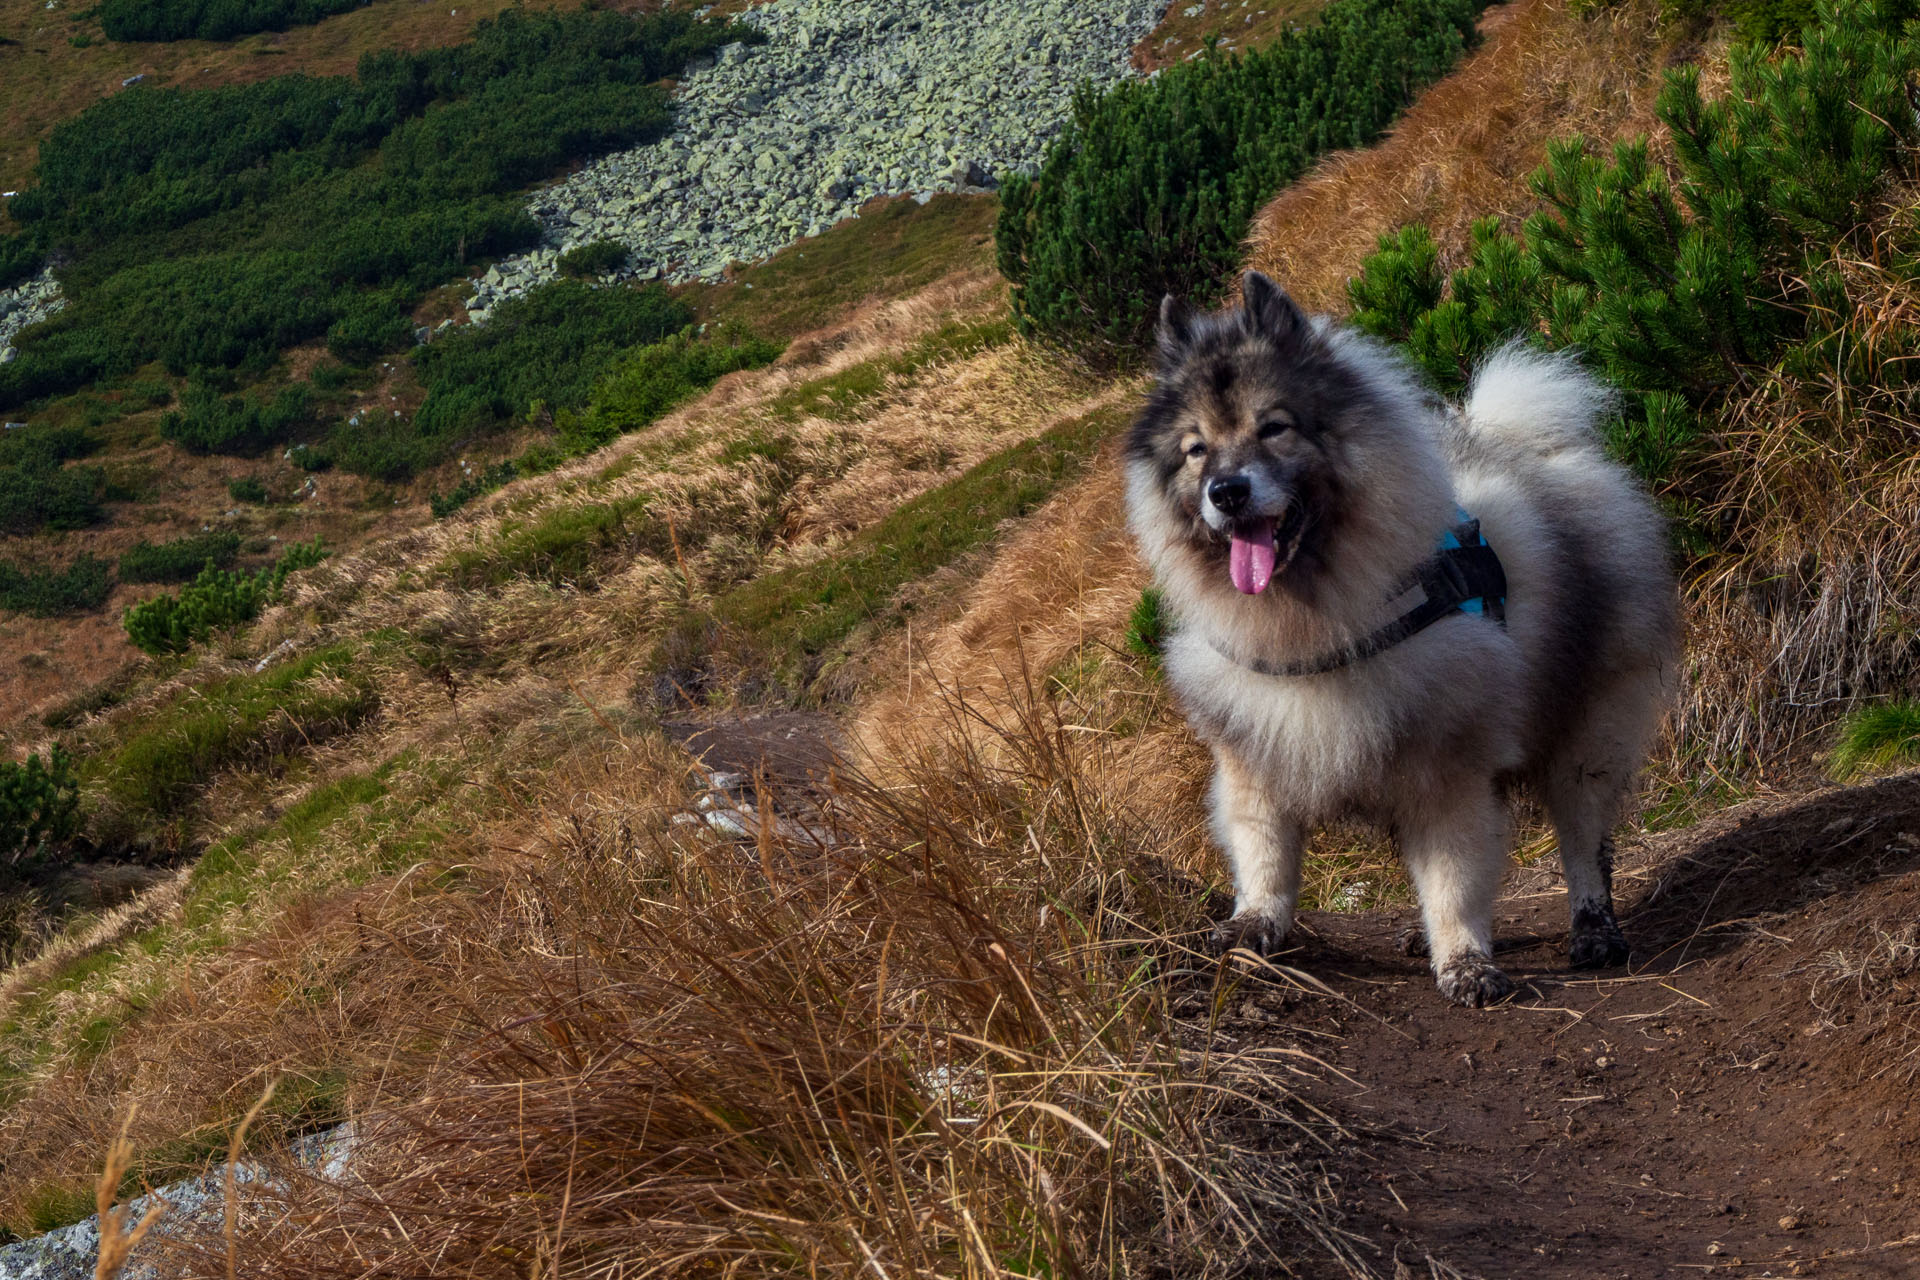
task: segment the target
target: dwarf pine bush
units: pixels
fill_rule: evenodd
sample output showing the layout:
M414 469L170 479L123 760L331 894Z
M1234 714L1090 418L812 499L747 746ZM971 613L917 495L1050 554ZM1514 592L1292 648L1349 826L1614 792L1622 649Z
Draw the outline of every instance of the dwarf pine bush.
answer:
M187 39L224 40L255 32L278 31L317 23L325 18L363 6L371 0L103 0L98 10L104 33L110 40L163 42Z
M120 556L118 564L119 577L124 581L134 583L180 582L192 579L204 565L210 562L222 569L229 567L239 553L240 535L230 530L217 530L188 536L156 544L143 539Z
M217 632L253 620L267 604L277 599L289 573L317 564L328 555L318 537L311 543L290 544L275 564L252 574L220 569L209 558L198 576L177 594L162 595L128 608L123 620L124 629L135 646L150 654L181 653Z
M63 568L19 566L0 559L0 610L18 612L37 617L53 617L96 610L108 599L113 583L107 561L83 554Z
M1013 284L1013 305L1020 329L1086 349L1141 343L1164 293L1211 295L1233 276L1241 261L1241 242L1255 211L1325 151L1368 144L1430 83L1447 72L1472 40L1481 0L1334 0L1317 23L1263 50L1233 56L1211 54L1166 70L1152 80L1122 82L1102 94L1083 86L1068 123L1036 176L1008 179L995 232L998 267Z
M764 39L752 29L678 13L534 12L515 8L477 24L470 40L450 48L368 53L351 76L288 75L207 90L137 86L107 97L55 128L39 147L34 183L7 204L28 238L0 244L0 272L22 272L50 253L71 260L61 280L71 304L18 337L15 360L0 366L0 406L14 407L159 361L177 375L196 369L266 371L288 346L323 337L340 357L357 361L402 348L413 338L409 310L426 290L466 275L476 263L533 246L540 232L516 192L576 161L657 138L671 122L672 101L658 82L698 53L732 41Z
M69 753L55 744L44 761L38 752L29 754L24 762L0 761L0 875L41 854L50 845L70 840L79 831L79 786Z
M1669 479L1698 434L1697 416L1755 369L1810 356L1836 341L1838 287L1823 265L1836 246L1864 249L1874 202L1920 131L1910 86L1920 71L1920 45L1900 31L1899 11L1864 2L1825 10L1797 53L1773 60L1759 45L1735 50L1729 93L1708 102L1692 66L1671 71L1655 110L1672 135L1678 182L1651 161L1645 139L1620 143L1604 158L1577 136L1554 143L1532 185L1545 204L1515 236L1488 221L1475 227L1470 262L1446 275L1424 227L1385 236L1349 287L1357 325L1402 344L1441 389L1458 393L1477 360L1516 334L1583 350L1609 379L1631 394L1615 447L1650 480Z
M195 453L254 454L287 438L312 419L312 391L303 383L282 388L269 402L239 396L225 397L204 382L192 382L182 397L182 409L165 414L160 423L160 434Z

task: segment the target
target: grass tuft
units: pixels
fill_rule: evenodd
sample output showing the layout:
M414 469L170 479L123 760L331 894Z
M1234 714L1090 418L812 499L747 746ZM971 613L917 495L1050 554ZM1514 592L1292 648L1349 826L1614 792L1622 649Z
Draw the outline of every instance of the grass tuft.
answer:
M1920 764L1920 703L1903 701L1862 709L1849 716L1841 725L1830 763L1830 772L1837 780L1852 780L1872 771Z

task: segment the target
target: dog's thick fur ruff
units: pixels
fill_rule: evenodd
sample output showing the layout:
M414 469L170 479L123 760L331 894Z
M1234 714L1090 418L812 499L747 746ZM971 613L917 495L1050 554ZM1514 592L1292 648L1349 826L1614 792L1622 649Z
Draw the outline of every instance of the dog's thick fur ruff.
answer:
M1626 471L1605 457L1597 428L1610 397L1572 358L1509 345L1485 361L1459 411L1435 399L1405 362L1368 337L1302 313L1274 282L1249 273L1239 308L1194 317L1169 298L1161 316L1159 381L1130 436L1127 463L1130 523L1175 618L1164 665L1182 708L1214 752L1213 827L1233 866L1237 913L1219 932L1220 945L1273 950L1292 929L1307 829L1340 816L1381 822L1394 836L1419 896L1433 968L1446 996L1471 1007L1501 999L1511 985L1492 961L1491 915L1509 844L1507 792L1524 785L1544 804L1558 835L1571 905L1570 957L1575 968L1624 964L1628 953L1611 900L1611 828L1672 692L1678 653L1677 597L1662 517ZM1247 664L1286 665L1339 649L1392 619L1388 604L1460 509L1478 518L1508 577L1506 624L1466 612L1449 616L1382 653L1338 670L1296 678L1261 675Z

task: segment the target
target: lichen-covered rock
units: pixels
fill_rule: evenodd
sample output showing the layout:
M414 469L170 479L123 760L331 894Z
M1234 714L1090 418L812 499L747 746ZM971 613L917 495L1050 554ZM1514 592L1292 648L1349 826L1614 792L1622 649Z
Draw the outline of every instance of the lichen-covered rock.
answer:
M0 363L7 363L14 358L13 339L22 329L50 318L67 304L50 266L42 269L39 274L9 289L0 289Z
M878 195L993 189L1006 173L1033 171L1069 113L1074 86L1087 79L1101 85L1131 74L1130 50L1165 11L1158 0L805 0L776 0L742 17L769 37L763 46L727 45L682 80L674 130L655 144L607 156L535 195L529 208L546 232L542 250L503 263L475 286L474 306L484 309L553 277L553 252L595 240L616 239L631 249L630 277L676 281L718 277L732 262L758 262L805 233L816 234Z

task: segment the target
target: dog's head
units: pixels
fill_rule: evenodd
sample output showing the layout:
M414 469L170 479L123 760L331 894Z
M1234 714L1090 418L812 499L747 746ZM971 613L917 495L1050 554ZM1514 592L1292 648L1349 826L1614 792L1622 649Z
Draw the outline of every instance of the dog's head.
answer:
M1157 385L1130 436L1129 452L1137 475L1154 477L1162 510L1150 514L1175 540L1183 540L1241 594L1257 595L1279 580L1294 588L1309 586L1339 521L1343 490L1342 439L1350 416L1369 399L1362 377L1336 356L1325 335L1276 283L1256 271L1244 276L1240 306L1197 316L1169 294L1163 305L1158 334L1160 363ZM1135 507L1154 498L1136 493Z

